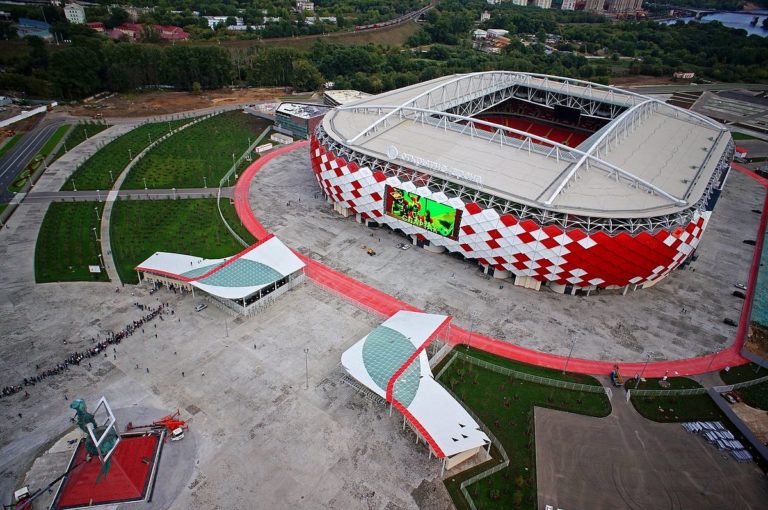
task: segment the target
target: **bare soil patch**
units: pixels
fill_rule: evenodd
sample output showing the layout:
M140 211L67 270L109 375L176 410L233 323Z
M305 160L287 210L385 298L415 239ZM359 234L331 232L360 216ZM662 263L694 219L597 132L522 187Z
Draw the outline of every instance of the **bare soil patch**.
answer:
M163 115L198 109L221 106L236 103L244 103L269 100L273 100L290 92L282 87L266 88L220 89L197 94L189 92L165 91L156 91L141 93L118 94L100 102L86 105L76 105L62 106L60 109L76 116L93 117L100 113L103 117L140 117L150 115Z

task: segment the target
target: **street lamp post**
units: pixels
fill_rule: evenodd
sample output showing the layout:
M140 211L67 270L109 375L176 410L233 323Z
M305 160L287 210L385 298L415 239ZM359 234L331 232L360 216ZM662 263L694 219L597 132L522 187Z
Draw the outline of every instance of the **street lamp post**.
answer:
M95 239L98 243L99 240L97 232L96 227L92 227L92 230L94 234Z
M471 347L471 340L473 332L474 323L477 317L477 312L473 311L471 312L470 313L470 328L468 340L468 347L472 348Z
M646 361L640 374L638 378L637 383L635 386L636 391L639 387L640 383L643 378L644 373L647 367L647 366L651 359L651 354L649 353L647 354L646 355Z
M303 350L305 354L305 371L306 385L306 389L308 389L308 356L309 348L304 348Z
M109 170L110 178L111 182L114 182L114 179L112 170Z
M129 155L129 161L132 161L133 157L132 159L132 152L130 148L128 149Z
M100 190L97 189L96 192L97 190L97 198L98 202L101 202L100 194Z
M173 194L173 198L175 201L176 197L176 188L174 188L176 187L172 188Z
M207 183L206 176L203 176L204 184L204 188L207 188Z
M97 217L97 220L101 221L100 220L100 216L99 212L98 207L94 207L95 212Z
M566 361L565 366L562 373L564 374L567 372L567 368L573 352L575 345L576 341L575 337L572 341L572 344L570 348L569 354Z
M147 187L146 178L143 178L144 186L145 190L149 189Z
M101 253L99 253L98 256L100 264L101 267L104 268L103 258Z
M72 184L74 193L75 192L77 192L75 180L74 182L74 179L72 179Z
M150 146L152 144L151 133L148 133L149 142Z

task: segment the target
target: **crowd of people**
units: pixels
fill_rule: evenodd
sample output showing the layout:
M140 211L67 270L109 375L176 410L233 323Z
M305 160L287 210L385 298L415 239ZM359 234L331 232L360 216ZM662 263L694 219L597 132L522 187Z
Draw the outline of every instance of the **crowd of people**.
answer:
M151 307L135 303L138 309L148 312L140 318L127 325L121 331L107 331L105 341L99 341L95 338L91 338L92 347L84 351L72 352L63 361L48 369L42 370L36 364L37 373L30 377L25 377L21 384L6 386L0 392L0 397L7 397L25 391L25 387L34 385L68 370L73 365L78 365L85 360L95 357L103 352L105 357L107 356L106 350L108 346L120 344L125 339L131 336L149 322L158 317L162 320L162 314L169 309L168 303L162 303L155 307ZM64 344L68 343L64 339Z

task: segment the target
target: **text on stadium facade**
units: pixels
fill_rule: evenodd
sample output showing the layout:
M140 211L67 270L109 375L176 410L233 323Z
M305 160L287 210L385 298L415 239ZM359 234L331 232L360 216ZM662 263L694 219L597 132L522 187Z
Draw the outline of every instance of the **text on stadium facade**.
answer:
M478 175L458 169L450 167L444 164L407 153L401 152L393 145L387 146L387 155L391 161L395 159L418 166L460 179L478 184L482 184L482 177Z

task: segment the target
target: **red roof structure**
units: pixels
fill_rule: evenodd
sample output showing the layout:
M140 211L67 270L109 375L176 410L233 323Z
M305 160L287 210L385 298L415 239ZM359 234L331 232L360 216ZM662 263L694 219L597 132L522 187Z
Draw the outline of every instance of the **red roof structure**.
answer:
M106 474L101 474L103 466L96 456L89 461L81 464L86 458L85 442L80 442L69 466L78 466L65 477L52 508L56 510L143 500L150 491L156 469L155 464L159 458L159 451L162 447L161 435L156 433L133 435L123 435L109 461L109 469Z

